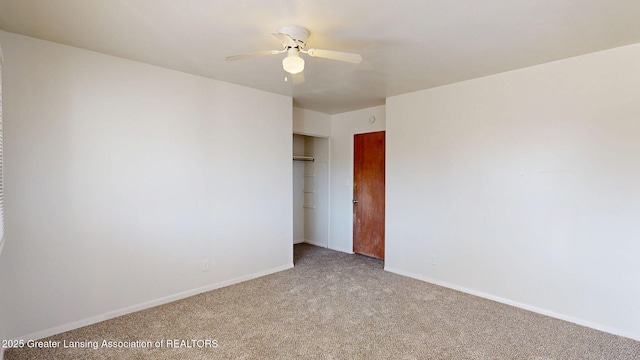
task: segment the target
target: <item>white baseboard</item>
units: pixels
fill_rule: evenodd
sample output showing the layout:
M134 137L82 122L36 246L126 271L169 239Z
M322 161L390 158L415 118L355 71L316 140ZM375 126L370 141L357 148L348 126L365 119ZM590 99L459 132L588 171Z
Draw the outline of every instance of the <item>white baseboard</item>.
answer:
M293 244L298 244L303 243L306 241L303 239L297 239L299 240L295 240L294 239Z
M16 339L35 340L40 339L76 329L85 326L90 325L120 316L157 306L206 292L257 278L285 270L293 268L293 263L291 264L282 266L251 274L246 275L208 285L168 296L127 307L77 321L65 324L22 336ZM0 349L0 360L3 360L3 351Z
M304 240L304 242L315 246L327 248L328 244L326 243L317 242L309 240Z
M0 347L0 360L3 360L4 358L4 351L5 349Z
M354 252L349 248L343 248L339 247L329 246L329 248L333 250L342 252L350 254L354 254Z
M434 279L424 276L390 267L385 265L384 270L400 275L405 276L440 286L448 288L469 294L508 305L569 322L612 334L621 336L635 340L640 342L640 334L635 334L613 328L600 324L561 314L534 306L507 299L490 294L470 289Z

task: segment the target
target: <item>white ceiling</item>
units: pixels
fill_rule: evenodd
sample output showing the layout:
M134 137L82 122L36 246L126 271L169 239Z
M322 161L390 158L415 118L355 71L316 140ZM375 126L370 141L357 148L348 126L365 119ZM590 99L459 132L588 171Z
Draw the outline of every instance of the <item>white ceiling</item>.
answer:
M634 43L640 42L640 0L374 0L244 0L226 1L202 0L0 0L0 29L272 92L292 96L296 105L303 108L333 114L383 104L386 97ZM285 81L281 63L284 54L227 62L224 57L237 54L280 48L280 42L269 34L288 24L306 26L311 32L307 47L359 53L365 59L360 65L306 57L305 83L297 85Z

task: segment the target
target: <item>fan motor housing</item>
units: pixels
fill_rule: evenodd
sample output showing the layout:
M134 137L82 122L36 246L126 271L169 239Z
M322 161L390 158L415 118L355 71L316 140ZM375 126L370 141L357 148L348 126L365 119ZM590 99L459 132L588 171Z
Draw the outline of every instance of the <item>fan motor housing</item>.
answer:
M303 27L294 25L288 25L281 27L278 31L278 33L288 35L293 41L293 43L284 43L285 46L293 48L297 48L301 50L306 47L306 43L310 33L309 30Z

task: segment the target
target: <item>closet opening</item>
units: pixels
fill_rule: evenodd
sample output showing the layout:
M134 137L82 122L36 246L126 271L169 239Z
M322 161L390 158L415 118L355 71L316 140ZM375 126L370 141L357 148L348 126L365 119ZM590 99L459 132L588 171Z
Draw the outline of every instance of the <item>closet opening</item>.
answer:
M293 134L293 244L306 243L327 248L329 244L328 234L329 220L329 139L321 137L298 134Z

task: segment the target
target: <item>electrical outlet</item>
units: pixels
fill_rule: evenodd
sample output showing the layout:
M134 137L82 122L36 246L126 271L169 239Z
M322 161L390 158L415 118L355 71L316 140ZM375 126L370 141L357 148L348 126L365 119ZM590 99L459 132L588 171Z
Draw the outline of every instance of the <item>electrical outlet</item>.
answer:
M437 261L437 259L436 255L431 255L431 263L432 265L436 265L437 263L436 259Z
M210 269L210 260L208 259L203 259L201 263L201 271L204 272L209 271Z

